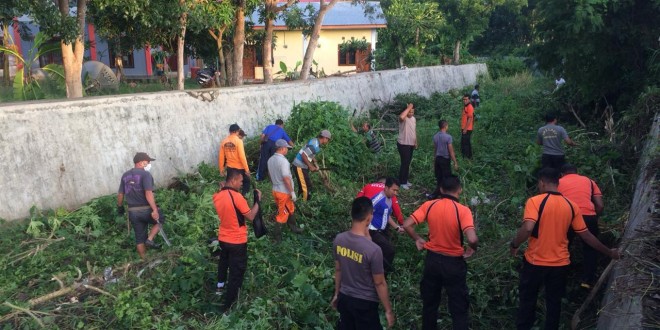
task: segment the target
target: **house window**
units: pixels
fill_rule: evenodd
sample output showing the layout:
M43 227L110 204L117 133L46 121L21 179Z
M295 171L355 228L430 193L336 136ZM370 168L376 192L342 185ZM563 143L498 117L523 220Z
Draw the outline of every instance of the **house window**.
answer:
M130 51L125 54L124 53L121 57L123 68L135 68L134 56L133 51ZM109 48L110 58L110 66L111 68L115 68L117 59L116 58L116 53L112 47Z
M52 38L49 42L45 43L42 47L47 47L56 50L50 51L44 54L39 57L39 62L40 68L50 64L56 64L63 65L63 60L61 51L59 51L58 47L60 43L60 38Z
M342 51L338 45L338 65L341 66L354 66L356 63L356 52L354 51Z

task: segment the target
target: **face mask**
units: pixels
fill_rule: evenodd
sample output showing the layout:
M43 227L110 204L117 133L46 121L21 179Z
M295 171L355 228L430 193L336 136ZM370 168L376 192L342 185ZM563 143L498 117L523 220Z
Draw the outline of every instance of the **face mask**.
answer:
M148 172L151 170L152 165L150 163L148 164L144 167L144 170Z

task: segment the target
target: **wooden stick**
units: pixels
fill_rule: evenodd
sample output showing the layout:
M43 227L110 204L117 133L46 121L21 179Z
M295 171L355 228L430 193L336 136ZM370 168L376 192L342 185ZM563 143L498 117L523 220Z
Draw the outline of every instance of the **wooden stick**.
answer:
M117 297L103 290L93 286L89 285L82 285L87 289L89 289L105 295L106 295L115 299L117 299Z
M42 328L46 327L45 326L41 320L31 311L28 309L17 306L12 304L8 302L5 302L2 304L11 308L27 314L33 318L40 326Z

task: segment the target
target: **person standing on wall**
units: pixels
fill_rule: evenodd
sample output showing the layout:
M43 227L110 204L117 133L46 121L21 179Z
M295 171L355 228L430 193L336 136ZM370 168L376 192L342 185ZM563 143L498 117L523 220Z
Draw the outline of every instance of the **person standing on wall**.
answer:
M410 184L409 179L410 166L412 161L413 151L418 147L416 131L416 119L414 116L415 110L414 106L411 102L399 116L399 134L397 140L397 149L399 153L401 161L399 175L399 181L401 184L401 188L406 189L410 189L412 185Z
M403 233L403 227L392 220L392 215L395 205L398 206L398 201L396 205L393 199L397 196L399 189L399 184L397 180L393 178L386 178L384 183L373 183L364 188L358 193L357 197L366 197L371 200L374 208L372 221L369 226L369 235L374 243L380 247L383 255L384 267L386 278L394 269L394 263L395 250L394 246L390 240L390 235L388 229L388 225L396 229L398 233ZM399 210L399 217L403 217ZM372 189L377 186L381 189ZM363 192L367 190L367 195Z
M243 282L245 272L247 268L247 246L248 230L244 219L252 221L259 210L259 203L255 203L252 208L248 207L248 202L238 190L243 184L243 177L241 172L228 172L225 183L221 190L213 195L213 202L219 219L218 237L220 252L218 267L218 276L216 294L224 296L224 302L221 308L223 312L228 310L235 301ZM257 190L257 194L261 200L261 192Z
M284 123L282 119L277 119L274 124L267 126L262 132L260 139L261 144L260 151L260 155L258 168L256 176L256 180L259 181L266 179L266 173L268 170L268 161L275 152L277 148L274 143L279 139L283 139L291 146L293 146L293 142L284 129Z
M161 246L155 243L154 239L158 232L162 224L165 220L156 204L153 192L154 188L154 179L150 172L151 164L155 159L143 152L138 152L134 157L134 168L124 173L121 178L117 198L117 214L122 215L126 212L123 203L125 198L128 205L128 217L134 230L137 251L141 259L145 259L147 247L157 249ZM151 229L147 232L149 225L152 225Z
M451 170L451 161L453 161L455 170L458 170L458 165L452 144L453 140L452 136L447 133L448 127L448 123L445 119L438 122L439 130L433 137L433 140L435 149L434 156L434 172L436 180L436 187L435 191L426 197L430 199L436 199L440 194L440 190L443 179L452 175Z
M591 179L585 176L579 175L576 167L570 164L565 164L562 168L562 176L559 181L558 192L570 200L578 205L588 230L594 237L598 238L599 234L598 215L602 213L604 206L602 192L596 183ZM596 272L598 256L597 251L587 244L582 244L583 250L583 273L581 279L581 288L590 289L596 280Z
M350 230L337 235L333 243L333 253L335 261L335 272L334 277L335 289L331 304L333 308L339 311L340 315L336 328L342 330L374 329L382 329L379 316L378 307L379 300L383 305L387 321L389 327L394 326L395 318L389 298L387 283L384 274L382 253L380 248L368 238L368 228L373 215L373 208L372 201L365 197L358 197L353 201L351 209L352 224Z
M236 124L231 124L229 130L230 134L220 143L219 158L218 164L221 176L225 176L225 167L227 176L231 173L240 173L243 177L243 185L241 191L243 195L247 194L250 188L250 173L245 153L243 141L239 135L241 128Z
M515 257L521 244L528 240L528 246L524 254L522 267L520 271L519 290L520 302L516 320L517 330L530 330L535 324L537 297L540 287L544 286L546 306L545 329L550 330L559 328L561 309L561 301L565 293L568 267L570 260L567 233L571 227L581 238L584 242L600 252L614 259L619 259L620 255L617 249L609 249L589 232L581 214L579 206L558 192L559 178L559 171L547 167L540 170L538 174L538 189L540 194L530 198L526 201L522 225L510 243L510 254Z
M303 230L297 226L296 222L295 207L294 203L297 198L294 188L292 176L290 168L290 164L286 157L285 157L291 147L284 139L280 139L275 142L276 153L267 161L268 168L273 186L272 187L272 192L274 200L277 206L277 213L275 216L275 238L278 242L281 239L282 226L287 222L291 231L298 234Z
M404 230L414 240L418 250L427 250L422 280L420 284L420 291L423 303L422 316L422 330L437 330L438 310L441 300L441 293L444 288L448 297L448 307L452 320L453 329L468 329L469 295L468 288L466 283L467 267L465 260L473 255L478 246L478 238L476 234L472 213L469 208L459 203L458 198L462 191L460 180L455 175L443 179L440 199L425 202L409 217L404 222ZM429 240L425 240L415 232L414 226L424 222L428 222ZM468 242L468 247L464 249L463 240L464 234Z
M463 96L463 102L464 106L461 119L461 152L463 156L468 159L472 159L472 154L471 137L473 129L474 121L474 109L471 103L470 96L471 95L465 94Z
M566 163L564 149L562 143L562 141L571 146L578 146L574 141L570 139L565 129L561 126L557 125L557 117L553 114L546 114L546 125L538 129L536 143L542 146L541 168L550 167L560 172L562 166Z
M315 157L317 154L321 152L321 146L329 143L331 138L331 133L327 130L322 130L316 138L310 139L304 147L297 154L293 162L298 182L299 193L305 202L311 198L313 190L312 183L309 172L315 172L319 170Z

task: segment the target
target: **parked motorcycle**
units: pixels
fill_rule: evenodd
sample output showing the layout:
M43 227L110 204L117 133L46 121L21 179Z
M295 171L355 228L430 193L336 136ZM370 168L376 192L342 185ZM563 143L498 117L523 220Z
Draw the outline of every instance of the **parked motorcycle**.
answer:
M213 87L215 80L216 69L212 67L209 67L202 69L197 72L197 83L204 88L208 88Z

